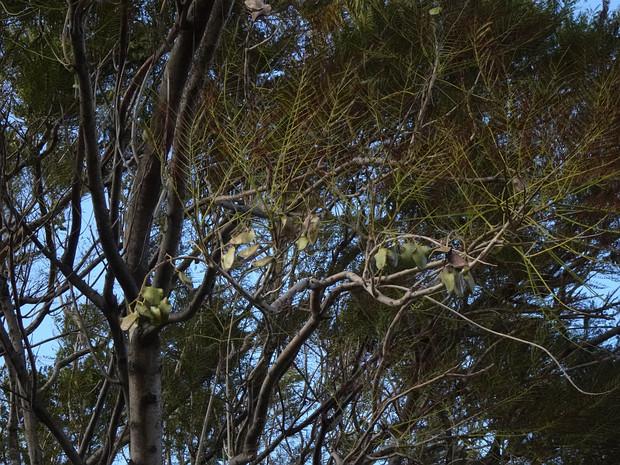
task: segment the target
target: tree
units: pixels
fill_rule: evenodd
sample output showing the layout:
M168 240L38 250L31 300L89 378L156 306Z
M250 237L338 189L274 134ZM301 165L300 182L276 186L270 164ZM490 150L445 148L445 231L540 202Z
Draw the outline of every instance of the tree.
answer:
M216 0L128 3L5 1L6 28L0 33L3 92L0 182L2 201L2 341L5 437L0 445L7 462L110 464L128 451L132 464L183 463L488 464L513 463L614 463L618 420L617 298L609 284L617 272L620 97L618 16L605 9L597 18L579 17L554 2L458 2L277 2ZM58 325L52 366L36 354L41 332L52 320Z

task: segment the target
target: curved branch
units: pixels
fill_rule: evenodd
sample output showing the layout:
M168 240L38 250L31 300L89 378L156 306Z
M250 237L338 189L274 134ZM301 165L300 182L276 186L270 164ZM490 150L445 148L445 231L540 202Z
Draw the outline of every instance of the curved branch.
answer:
M508 334L498 332L480 325L467 317L446 305L428 296L424 296L428 301L449 311L462 319L484 331L503 338L526 344L539 349L546 353L552 360L573 387L579 392L585 395L593 396L610 394L614 389L602 392L593 392L585 391L578 387L558 360L548 349L536 343L515 337Z
M48 380L44 385L39 388L39 392L43 392L51 386L59 375L62 368L68 365L83 356L91 352L91 348L86 348L75 352L69 356L62 359L56 362L54 366L53 371Z

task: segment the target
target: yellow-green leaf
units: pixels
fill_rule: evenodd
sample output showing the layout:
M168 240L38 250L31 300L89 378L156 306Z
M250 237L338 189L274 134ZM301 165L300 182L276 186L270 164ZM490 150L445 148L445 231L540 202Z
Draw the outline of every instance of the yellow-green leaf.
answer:
M376 264L377 269L380 270L384 268L385 267L388 249L384 247L380 247L374 257Z
M168 320L170 311L172 307L168 300L166 296L162 301L159 306L160 312L161 310L161 322L165 324Z
M252 263L252 265L253 267L258 268L262 267L266 265L272 261L272 257L269 256L262 259L256 261Z
M234 259L236 248L234 247L230 247L226 253L221 257L222 267L225 271L229 270L232 266Z
M152 325L157 325L161 324L161 312L160 308L155 306L151 306L150 308L150 312L149 319Z
M475 289L475 285L476 286L474 279L469 269L466 267L463 271L462 275L466 285L470 290L472 293Z
M238 245L247 244L251 242L255 239L256 235L254 230L250 230L236 235L230 240L230 244L234 245Z
M457 270L456 269L454 273L455 281L454 291L459 297L463 297L466 287L465 281L461 272Z
M178 274L179 278L183 284L191 288L193 288L193 284L192 282L183 272L179 271L178 270Z
M308 228L307 235L308 239L311 244L314 244L318 238L319 230L318 224L319 220L318 216L314 215L311 219Z
M304 234L296 241L296 245L298 249L300 251L305 249L309 243L309 240L306 234Z
M158 305L163 297L163 288L156 288L151 286L147 286L143 288L141 293L142 297L149 301L153 305Z
M442 9L441 7L435 7L430 10L429 9L429 14L433 16L436 15L440 14Z
M128 331L134 324L139 317L140 315L136 312L130 312L129 314L124 317L123 316L120 320L120 324L121 330L126 331Z
M412 255L412 258L416 265L421 272L426 266L428 261L429 249L428 247L424 246L417 245Z
M453 269L449 267L445 267L442 271L440 275L440 279L446 288L449 293L453 293L455 286L455 277Z
M260 244L255 244L253 245L248 247L238 253L237 255L242 258L246 258L254 254L258 248Z
M163 301L159 304L158 308L163 311L169 312L170 311L172 307L167 297L162 300Z
M135 307L136 314L143 316L149 316L150 312L147 306L146 306L142 304L136 304Z

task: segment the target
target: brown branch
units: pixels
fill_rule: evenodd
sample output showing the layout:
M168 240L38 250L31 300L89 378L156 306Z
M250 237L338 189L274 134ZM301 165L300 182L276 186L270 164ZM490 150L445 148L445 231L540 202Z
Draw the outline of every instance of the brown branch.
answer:
M63 264L72 267L74 262L80 235L82 218L81 211L82 192L83 182L82 178L83 174L84 146L84 141L81 128L78 132L78 144L75 156L70 194L71 214L71 223L64 254L61 260Z
M78 77L80 101L80 126L83 133L89 188L97 227L103 251L114 273L128 300L133 301L138 295L138 288L127 266L121 257L115 244L110 217L106 202L100 164L97 138L94 99L84 35L84 28L86 7L83 1L75 1L70 4L70 31L74 56L74 68Z
M320 313L312 313L311 317L301 329L293 338L280 354L267 373L261 387L259 395L249 429L244 442L243 453L238 456L233 458L230 463L243 463L243 460L253 460L257 453L259 440L265 424L267 420L267 413L271 397L276 384L291 365L303 345L314 332L322 320ZM310 300L318 300L321 293L318 290L314 290Z
M158 261L166 264L154 275L154 287L163 288L166 294L169 290L174 271L172 264L167 262L167 257L176 256L182 232L187 185L188 150L190 131L188 125L194 118L198 107L199 93L204 84L207 68L213 59L233 4L234 0L215 0L211 9L205 32L201 39L186 82L180 101L179 113L176 119L176 130L173 140L171 157L169 167L170 178L165 228L161 242Z
M83 465L84 463L77 452L73 447L70 441L56 421L52 418L44 407L39 404L35 396L31 396L29 400L30 405L37 418L44 424L56 439L63 450L69 459L75 465ZM30 384L26 367L19 355L12 346L9 336L2 325L0 325L0 343L4 349L5 360L16 375L21 391L27 393L32 393L32 388ZM3 296L3 307L6 306L4 302L7 296Z
M77 351L70 355L62 359L57 361L54 365L53 370L48 380L44 385L39 388L39 392L43 392L52 386L52 385L56 380L59 375L62 368L70 364L81 357L91 352L91 348L86 348Z
M128 203L124 236L125 257L130 270L136 282L141 283L146 275L148 261L149 239L156 209L162 188L161 172L162 164L170 148L177 120L177 113L183 89L186 83L190 66L195 50L195 46L202 38L211 9L213 0L195 0L183 9L174 34L169 38L177 37L170 53L159 92L159 99L151 121L151 132L156 139L148 144L140 160Z

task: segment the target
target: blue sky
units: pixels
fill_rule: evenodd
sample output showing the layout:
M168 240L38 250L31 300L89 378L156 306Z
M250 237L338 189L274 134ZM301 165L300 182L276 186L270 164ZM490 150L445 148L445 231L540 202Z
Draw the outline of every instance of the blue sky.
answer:
M585 10L590 9L600 10L602 4L602 0L581 0L577 3ZM620 0L610 0L610 8L614 10L620 8Z

